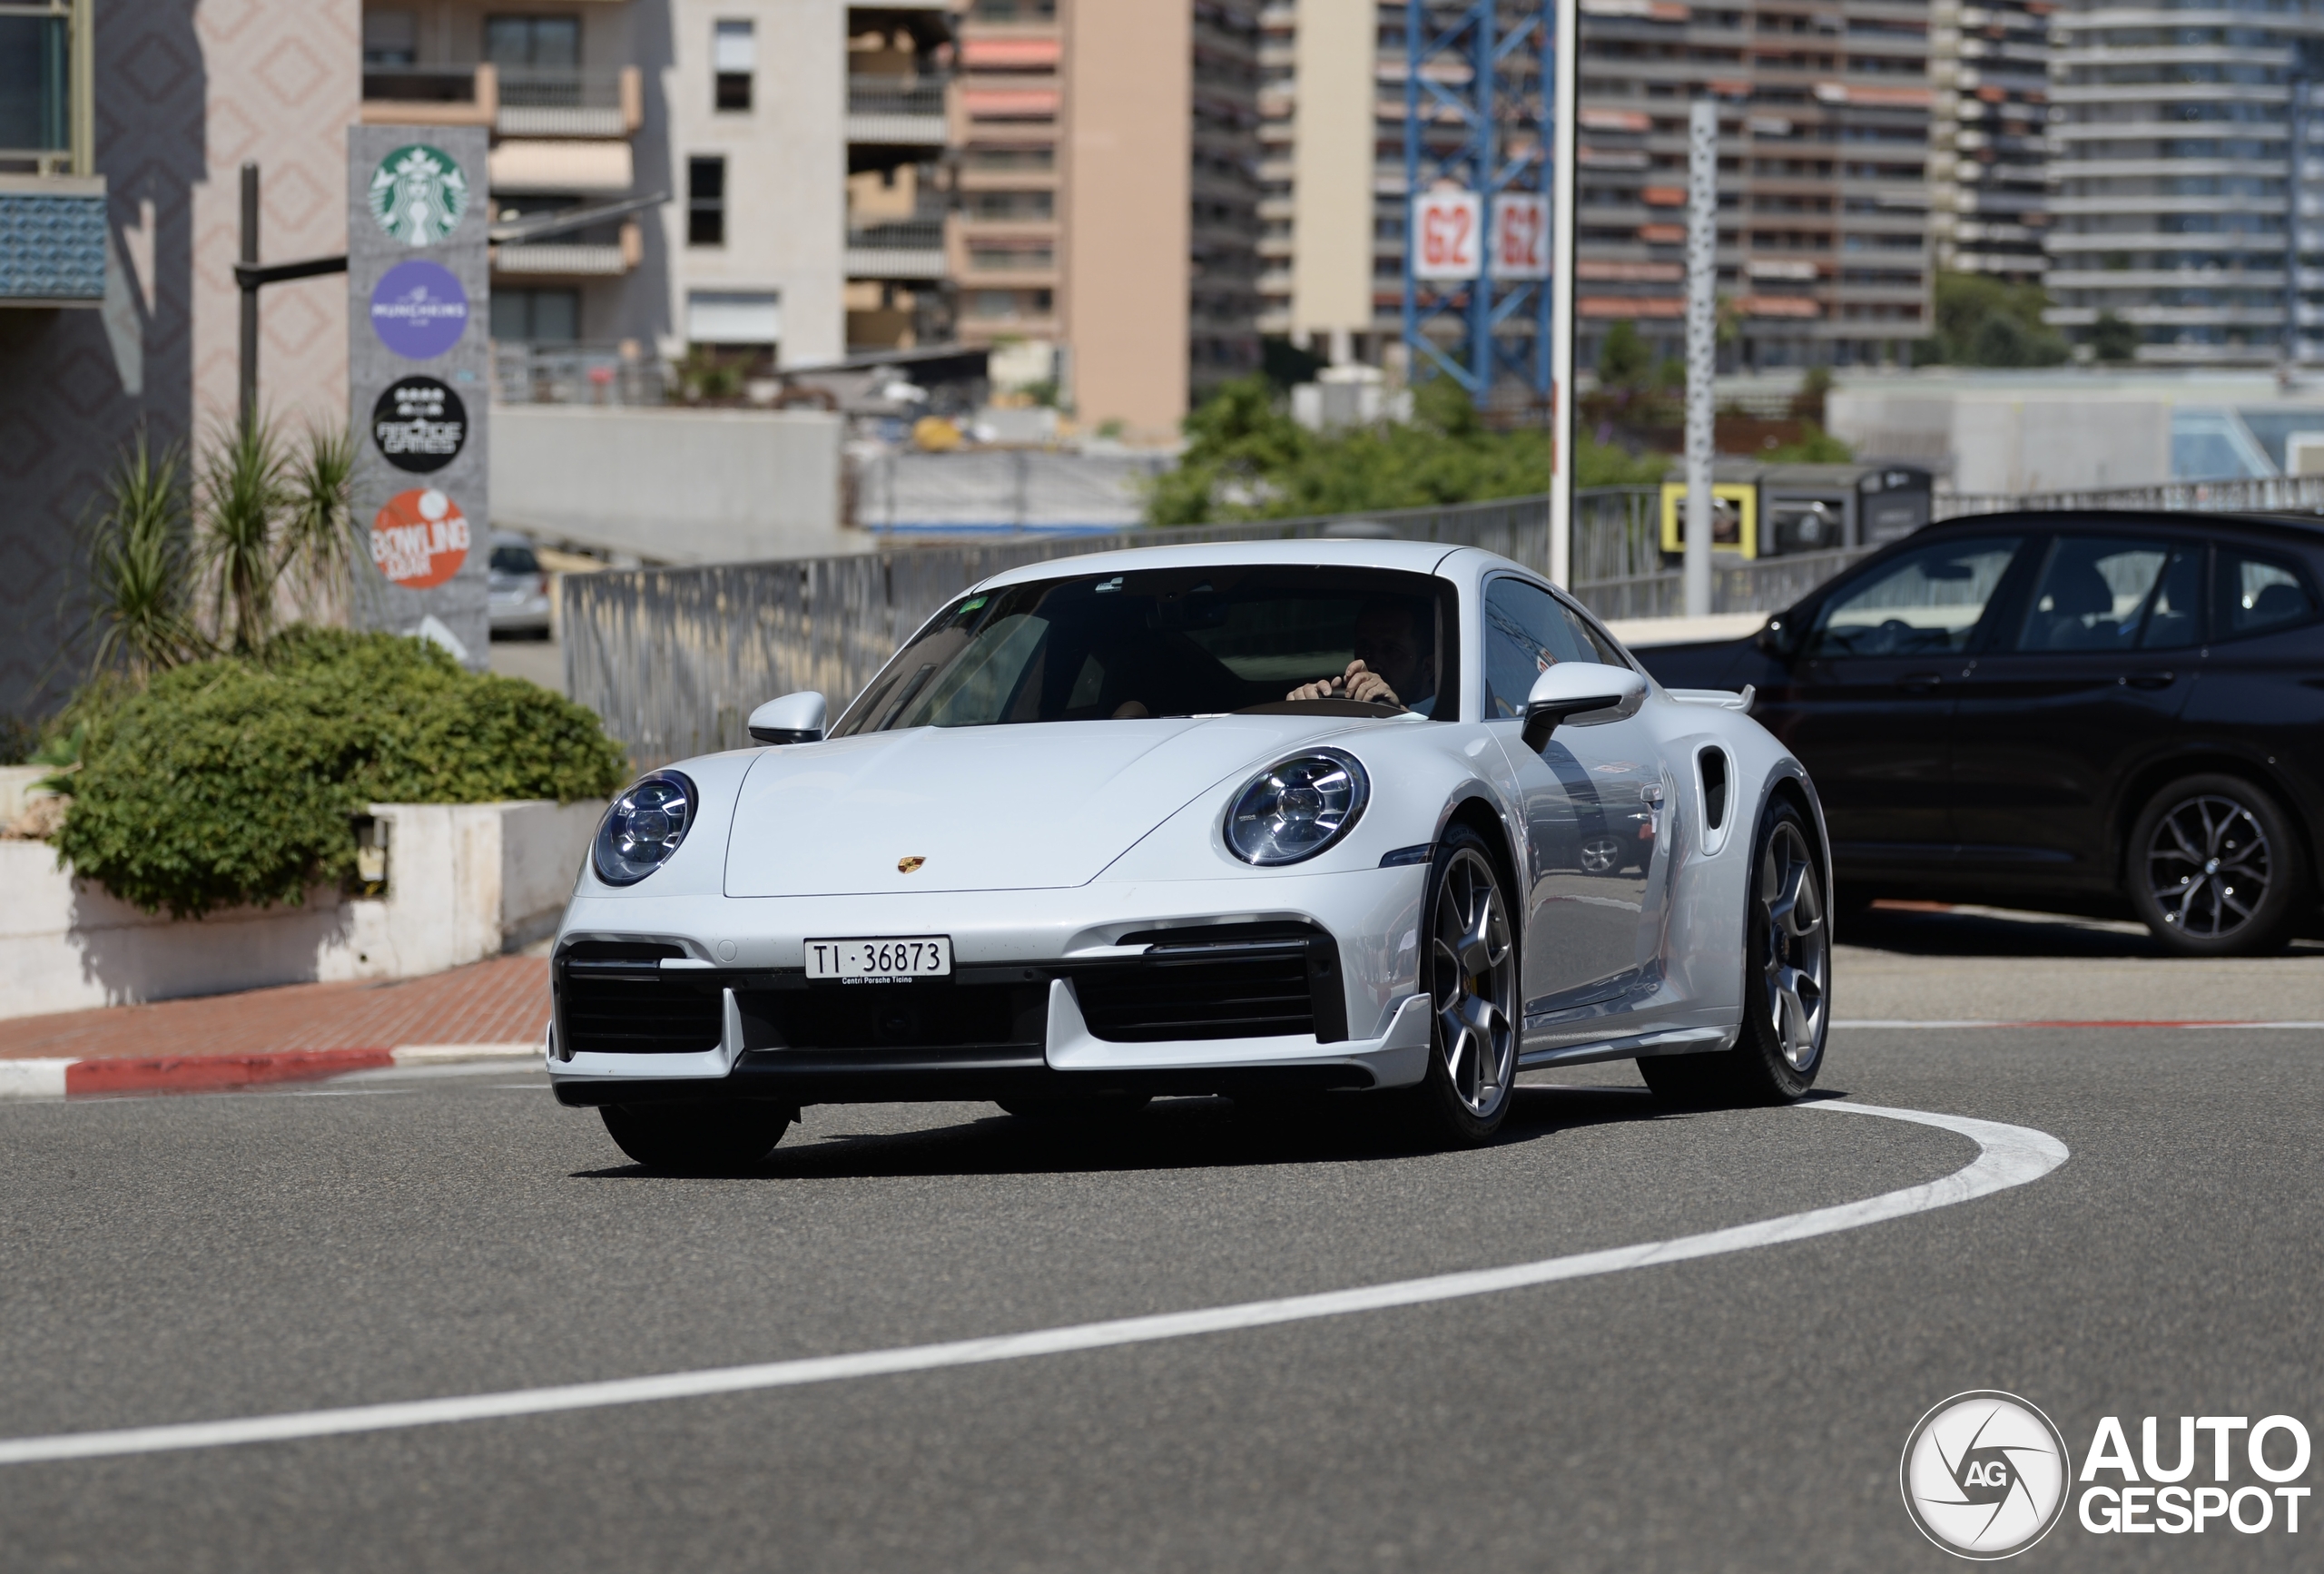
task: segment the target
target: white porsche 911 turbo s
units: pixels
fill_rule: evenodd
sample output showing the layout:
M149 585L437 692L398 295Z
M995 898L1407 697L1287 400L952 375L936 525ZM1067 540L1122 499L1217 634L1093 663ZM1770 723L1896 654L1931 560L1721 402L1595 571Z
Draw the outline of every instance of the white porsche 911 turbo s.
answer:
M1307 1094L1375 1089L1436 1142L1482 1144L1503 1123L1521 1069L1633 1057L1657 1093L1689 1103L1796 1099L1817 1076L1828 1024L1830 873L1821 812L1807 772L1729 692L1661 690L1587 612L1518 565L1481 550L1409 542L1289 541L1146 548L1043 562L978 584L927 622L827 730L822 695L774 699L750 718L759 747L687 760L638 780L610 808L555 943L548 1072L564 1104L598 1107L617 1145L649 1167L714 1168L755 1162L810 1103L979 1098L1030 1117L1115 1116L1158 1095L1225 1095L1287 1118Z

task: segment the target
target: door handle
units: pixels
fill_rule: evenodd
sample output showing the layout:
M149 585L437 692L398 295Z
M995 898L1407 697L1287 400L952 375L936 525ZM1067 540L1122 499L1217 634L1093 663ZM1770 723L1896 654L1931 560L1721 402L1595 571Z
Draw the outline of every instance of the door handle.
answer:
M1940 685L1943 680L1941 674L1934 673L1907 674L1898 680L1899 687L1916 692L1925 692Z
M2171 671L2136 673L2129 674L2119 680L2122 685L2143 690L2158 690L2169 687L2175 680L2175 674Z

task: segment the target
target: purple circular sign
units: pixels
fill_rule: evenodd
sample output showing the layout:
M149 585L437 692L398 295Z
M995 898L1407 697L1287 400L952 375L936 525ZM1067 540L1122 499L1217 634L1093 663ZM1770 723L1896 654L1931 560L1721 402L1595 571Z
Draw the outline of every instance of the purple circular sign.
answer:
M370 319L378 337L393 353L407 359L424 360L441 355L459 340L468 318L468 300L454 274L438 264L423 261L407 261L387 271L371 294Z

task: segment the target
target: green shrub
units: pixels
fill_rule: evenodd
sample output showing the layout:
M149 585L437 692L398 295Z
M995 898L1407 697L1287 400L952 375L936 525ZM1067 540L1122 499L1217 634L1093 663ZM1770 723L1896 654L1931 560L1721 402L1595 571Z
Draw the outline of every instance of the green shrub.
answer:
M179 666L93 717L81 746L71 814L55 840L62 857L125 902L182 919L242 903L299 903L310 884L345 880L354 866L352 820L369 802L476 802L546 797L566 802L609 794L625 778L625 760L590 712L529 683L468 673L440 649L412 638L304 628L285 631L255 657L226 657Z

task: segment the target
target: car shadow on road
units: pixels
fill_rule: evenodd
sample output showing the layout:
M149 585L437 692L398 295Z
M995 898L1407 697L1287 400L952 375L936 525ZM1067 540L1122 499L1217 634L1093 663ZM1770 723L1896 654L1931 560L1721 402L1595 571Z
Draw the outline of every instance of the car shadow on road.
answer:
M2170 955L2142 927L2113 920L1933 903L1882 903L1862 912L1846 915L1836 929L1839 944L1907 955L1933 957L2018 957L2065 959L2159 958Z
M1221 1098L1160 1099L1137 1115L1084 1125L1017 1117L997 1110L953 1124L891 1133L836 1133L802 1141L796 1129L759 1166L719 1178L803 1179L879 1178L1094 1173L1426 1160L1458 1155L1417 1142L1391 1109L1364 1097L1330 1097L1294 1113L1275 1108L1256 1117ZM1685 1117L1642 1087L1521 1087L1494 1148L1528 1144L1588 1126ZM642 1166L628 1165L574 1172L576 1179L665 1178Z

